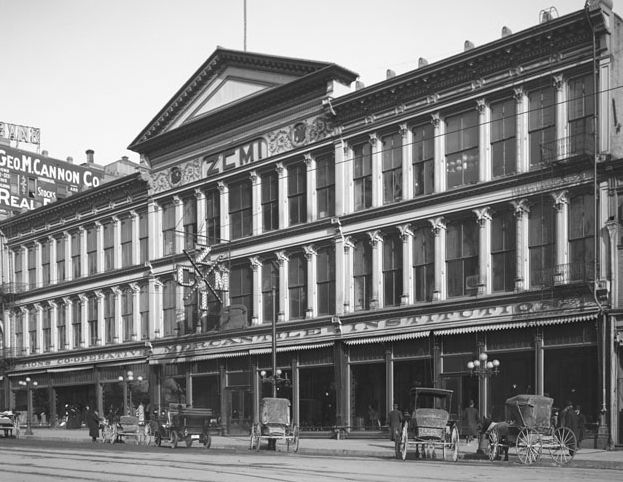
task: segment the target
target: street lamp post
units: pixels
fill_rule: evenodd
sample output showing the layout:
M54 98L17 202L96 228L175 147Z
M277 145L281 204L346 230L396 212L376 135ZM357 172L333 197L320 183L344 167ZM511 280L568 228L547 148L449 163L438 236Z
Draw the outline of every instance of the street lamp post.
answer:
M33 410L32 395L32 389L38 385L37 381L33 380L29 377L26 377L25 380L19 380L19 385L26 387L27 393L27 428L25 434L28 435L33 435L32 428L32 414Z
M135 380L139 382L143 381L143 377L139 375L136 379L132 371L127 371L126 376L119 376L118 379L123 385L123 394L124 414L131 414L129 411L133 408L132 399L132 394L131 385Z
M276 326L276 306L275 302L276 298L276 288L273 284L272 291L273 312L272 327L272 371L271 375L267 375L267 371L263 370L260 373L262 382L271 383L272 387L272 397L277 398L277 384L290 385L291 381L287 377L287 375L282 376L282 370L277 368L277 346L276 339L277 341Z
M466 367L469 369L472 376L477 376L480 381L479 405L481 417L486 417L488 414L488 400L487 396L488 388L488 379L493 376L497 375L499 372L500 361L496 359L490 361L487 352L481 352L476 359L468 362Z

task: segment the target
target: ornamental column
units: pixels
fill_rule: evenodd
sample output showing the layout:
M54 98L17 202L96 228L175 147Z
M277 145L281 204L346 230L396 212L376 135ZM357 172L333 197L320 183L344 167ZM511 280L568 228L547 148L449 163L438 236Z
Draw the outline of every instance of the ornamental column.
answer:
M529 287L529 224L528 224L530 208L526 199L512 201L513 209L516 222L516 268L515 291L522 291Z
M569 278L568 251L568 208L569 200L568 191L564 190L552 194L554 205L556 220L556 265L554 271L555 276L554 281L563 283Z
M66 332L65 347L59 347L59 349L74 349L79 347L74 346L74 342L73 307L73 300L69 297L62 297L63 304L65 311L65 326Z
M207 245L207 235L206 212L206 196L204 191L200 188L196 188L194 192L196 200L196 214L197 232L197 236L196 243L202 245Z
M79 294L81 318L80 321L81 328L80 343L80 348L83 348L89 345L86 340L91 336L88 330L88 320L87 322L88 314L88 305L89 301L88 297L82 294ZM95 300L92 301L95 302Z
M370 309L376 309L384 306L384 301L382 281L382 260L383 238L381 232L378 230L367 232L369 237L372 249L372 290L370 304Z
M403 200L411 199L414 197L413 170L413 132L408 127L407 123L402 123L399 127L399 133L401 134L402 144L402 184ZM390 408L392 405L388 405Z
M306 218L308 223L317 219L317 215L316 176L316 158L307 152L304 156L304 160L306 167L306 183L307 187L306 192L307 214Z
M402 283L403 287L400 304L403 306L413 304L414 283L413 276L413 251L412 242L414 234L410 224L406 224L398 226L402 243Z
M147 245L148 245L148 259L151 260L157 259L162 257L162 247L163 243L162 238L162 210L159 204L152 199L148 203L147 215L148 217L148 229L149 237Z
M28 355L31 354L30 347L30 338L29 334L30 330L30 320L29 311L24 306L20 306L19 309L22 322L22 335L23 343L22 347L19 347L18 348L18 355L24 354ZM21 354L19 350L21 348Z
M382 188L383 190L382 173L382 144L379 139L377 133L369 133L369 141L371 145L372 169L371 175L372 187L372 207L380 207L383 203L383 195Z
M138 334L141 333L141 323L140 300L140 287L138 283L130 283L128 285L132 292L132 320L131 341L136 341L140 339Z
M479 273L478 288L479 294L491 294L492 290L491 275L491 223L492 219L490 207L485 207L473 210L476 216L476 220L479 226Z
M140 242L139 233L140 219L138 213L133 210L130 213L131 235L131 257L130 264L134 266L138 265L140 261Z
M32 306L34 306L36 313L36 345L37 343L36 349L36 353L43 353L44 349L43 336L43 308L40 303L36 303Z
M249 176L251 181L252 221L252 235L256 236L262 233L263 229L262 220L263 220L262 211L262 184L261 175L260 177L254 169Z
M121 222L118 216L112 216L113 242L113 263L114 269L120 269L122 266L122 259L121 236Z
M94 292L95 296L95 301L97 304L97 338L95 342L98 346L105 346L105 330L104 307L104 295L101 290L97 290Z
M64 241L63 246L64 244L65 256L64 260L65 266L65 280L70 282L73 278L73 271L72 248L72 237L68 231L63 231L62 236L63 234Z
M280 296L279 305L281 309L278 317L278 321L282 321L289 320L290 316L289 309L289 298L288 283L289 285L288 267L289 259L283 250L275 253L279 266L279 292Z
M524 91L523 87L517 87L513 89L514 93L513 96L516 102L516 146L517 172L520 173L529 171L529 143L528 139L529 127L529 103L528 98Z
M477 105L479 128L479 180L482 182L490 181L492 177L492 168L490 142L491 112L490 107L484 98L476 99Z
M219 191L220 199L220 215L221 223L220 227L221 239L223 241L229 242L230 240L229 205L229 191L228 187L226 183L222 181L218 181L217 186Z
M277 172L278 186L278 206L279 228L284 228L289 226L289 217L288 194L288 173L282 162L275 163L275 171Z
M344 264L343 262L344 269L344 283L343 292L344 296L343 303L343 313L351 313L354 309L353 301L355 296L354 292L353 273L353 261L354 243L351 237L346 237L343 244L344 254Z
M116 286L111 288L114 298L114 336L112 341L114 345L125 341L125 334L123 328L123 320L121 312L122 291Z
M352 196L352 157L347 155L348 147L347 143L343 139L338 139L334 144L335 174L335 213L338 217L351 212L350 203Z
M53 236L48 236L49 256L50 282L50 284L56 284L63 280L58 280L58 273L56 260L57 256L57 239Z
M435 258L434 273L435 271L435 288L433 294L433 300L436 301L447 299L446 266L446 220L442 217L428 219L432 226L432 231L434 236Z
M339 316L345 312L344 301L347 298L346 291L350 287L346 284L345 271L345 238L338 236L334 238L335 248L335 285L336 289L335 304L336 302L335 310L335 314Z
M154 277L149 279L149 329L150 339L160 338L163 336L162 301L162 295L163 283Z
M97 221L93 224L95 225L96 233L97 252L96 255L96 273L102 273L105 271L104 254L104 231L102 223Z
M555 123L556 129L556 141L553 147L553 156L552 160L556 160L565 159L568 155L568 143L566 142L568 134L567 109L566 81L562 74L553 76L553 85L555 90L556 114L556 119Z
M80 277L84 278L88 277L89 273L88 272L89 268L88 264L87 243L87 230L82 226L78 226L78 236L80 244ZM98 236L98 253L101 249L101 245ZM99 258L98 260L98 267L99 265ZM100 223L96 223L96 225Z
M59 346L58 333L58 328L57 324L58 318L57 314L58 306L56 302L49 300L48 303L51 309L50 312L50 321L51 339L51 343L50 350L55 352L63 349L64 348Z
M35 264L36 262L35 271L35 282L34 286L38 288L42 286L42 247L40 242L36 241L34 242L35 256ZM32 287L33 280L29 280L29 284L30 282Z
M305 256L307 263L307 309L305 315L305 319L314 318L317 313L317 286L316 284L317 280L316 265L317 251L313 245L303 246Z
M263 317L262 300L262 263L258 257L254 256L249 258L250 264L252 269L253 283L252 303L254 315L251 320L251 325L254 326L264 323Z
M445 125L441 120L440 113L435 113L431 115L431 120L434 130L434 192L437 193L442 192L446 190L446 173L445 150L444 136L445 134Z
M174 241L173 254L177 254L181 253L184 248L184 231L183 227L184 223L183 216L184 218L184 203L180 196L175 195L173 196L174 212L174 235L173 233Z

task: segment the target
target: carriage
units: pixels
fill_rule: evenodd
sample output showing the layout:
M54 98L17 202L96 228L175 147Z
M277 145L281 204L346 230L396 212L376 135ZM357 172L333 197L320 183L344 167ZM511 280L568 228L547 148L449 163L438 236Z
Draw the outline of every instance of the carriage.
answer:
M491 424L485 432L488 438L489 457L492 461L498 458L501 450L506 450L515 445L518 458L524 464L532 464L540 461L544 449L558 465L564 465L572 460L577 450L577 441L573 431L565 427L553 427L551 419L553 399L544 396L528 394L522 394L507 399L505 403L505 422Z
M259 416L260 422L253 425L250 437L250 449L260 450L261 440L268 440L270 447L275 448L277 440L285 441L288 453L291 450L297 453L299 446L299 427L295 424L291 424L290 415L290 400L283 398L271 398L267 397L261 399Z
M420 455L424 458L436 458L436 449L441 449L443 459L458 460L459 433L457 423L451 420L449 415L453 391L449 390L433 388L422 388L418 387L410 389L412 413L403 423L400 435L395 442L395 451L396 457L405 461L409 445L415 446L417 459Z
M195 408L182 404L170 404L168 410L164 412L160 416L149 422L146 428L148 439L153 438L155 445L160 446L163 441L168 441L172 448L177 448L180 442L184 442L187 447L191 447L194 441L197 441L207 449L210 448L212 440L210 434L210 429L215 423L215 421L212 409L206 408Z
M18 416L15 412L11 411L4 411L0 413L0 431L4 432L4 437L12 437L19 438L20 432Z

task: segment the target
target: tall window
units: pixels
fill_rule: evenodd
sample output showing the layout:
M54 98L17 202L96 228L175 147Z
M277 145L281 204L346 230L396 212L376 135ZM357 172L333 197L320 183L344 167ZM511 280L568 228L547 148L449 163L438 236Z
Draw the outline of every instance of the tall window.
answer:
M398 234L384 236L383 245L383 274L384 302L385 306L396 306L400 304L402 293L402 240Z
M586 75L582 77L568 80L568 96L569 102L568 106L569 138L570 143L569 148L569 155L588 154L593 153L594 147L594 141L593 137L594 129L594 124L593 120L594 112L594 84L592 75Z
M81 235L80 231L76 231L71 234L71 257L72 263L73 279L81 278Z
M168 256L175 253L175 230L176 226L175 219L175 206L173 202L166 202L162 204L162 220L163 246L163 256Z
M336 287L335 280L335 249L332 247L318 249L316 260L317 278L317 299L318 315L334 314L336 305L335 298Z
M188 334L193 333L196 327L199 326L199 314L198 291L190 287L184 287L184 304L185 322L184 326L180 326L180 334Z
M247 322L253 315L253 273L250 266L233 266L230 273L230 301L231 305L242 305L246 307L248 317Z
M272 320L277 318L279 311L279 267L276 260L268 260L263 262L262 267L262 296L263 318L263 323L270 323ZM274 298L273 295L273 288L274 290Z
M88 321L89 335L90 339L89 342L90 346L96 346L99 337L98 328L99 304L99 300L97 296L94 295L88 298Z
M97 259L98 255L97 246L97 228L94 226L87 229L87 258L88 274L92 275L97 273Z
M82 314L81 303L73 302L72 317L71 324L72 322L73 342L73 347L77 348L82 346L83 341L82 324Z
M123 332L123 341L128 341L132 340L133 328L133 293L132 289L127 288L122 291L121 306L121 313Z
M114 269L114 233L113 222L110 221L103 224L104 260L104 267L105 271L110 271Z
M20 292L24 289L23 282L24 284L23 273L23 250L19 246L14 252L14 261L15 265L14 266L16 291Z
M56 263L56 271L57 275L56 282L61 282L66 279L65 272L65 249L66 245L65 236L62 236L56 239L56 260L54 260Z
M41 252L42 274L42 286L48 286L50 283L50 240L41 240Z
M430 194L434 191L434 129L432 124L430 123L413 128L413 168L414 196Z
M105 341L107 345L113 343L117 337L115 319L115 297L116 295L112 292L107 292L104 297L104 311L105 333Z
M529 129L530 163L530 167L538 167L543 160L550 160L555 157L556 153L555 142L556 137L555 118L556 107L554 87L546 87L529 93Z
M163 285L163 327L164 331L163 336L170 336L174 334L174 330L177 326L176 313L176 282L173 280L166 280Z
M132 217L124 217L120 222L120 228L121 250L122 264L121 262L122 267L128 267L133 265L132 256Z
M551 285L553 282L553 269L555 262L555 234L554 211L552 202L546 194L530 207L529 220L529 252L530 284L533 288L542 285Z
M148 237L149 236L148 229L148 215L146 211L141 211L138 213L139 217L139 246L140 254L139 258L141 264L149 260Z
M24 313L20 310L15 313L15 328L16 350L16 355L21 356L24 351Z
M316 185L317 207L318 218L323 218L333 216L335 212L335 170L334 153L322 155L316 159Z
M220 191L212 189L206 193L206 230L207 240L201 240L208 245L213 245L219 243L221 239L220 230L221 221L220 220Z
M294 225L306 222L306 165L303 163L297 163L292 165L288 169L288 198L289 220L289 225Z
M515 283L516 269L517 260L516 255L516 221L511 211L501 211L496 213L493 217L491 225L491 257L492 291L513 291Z
M58 336L57 345L57 350L65 350L67 344L66 321L66 307L65 303L59 303L57 307L57 315L56 319L57 323L57 338Z
M184 246L186 250L193 250L197 241L197 202L196 197L189 197L184 199L183 203L184 205L183 219L184 227Z
M569 272L567 277L569 281L593 279L593 264L595 256L594 243L594 206L592 194L579 194L574 196L570 199L569 212L569 257L570 263Z
M353 250L353 272L354 294L354 310L368 310L370 307L370 301L372 297L372 248L369 241L365 239L358 239L355 243Z
M28 246L28 274L29 286L31 290L37 287L37 279L36 272L37 264L36 253L36 249L35 245Z
M304 318L307 307L307 262L304 254L298 254L290 257L288 264L288 285L290 308L290 319Z
M262 196L261 200L262 210L262 226L263 232L266 232L278 229L279 214L278 197L278 174L275 170L262 175L261 180L261 184Z
M446 118L446 155L447 187L451 188L477 182L479 174L479 135L478 114L475 109L458 115L453 116Z
M414 299L417 301L428 301L432 300L435 280L434 267L434 236L431 227L421 227L414 230L413 247L413 263L414 289Z
M363 143L354 145L352 149L354 157L353 164L354 198L354 210L358 211L372 207L372 161L371 146L369 142Z
M382 137L382 165L383 187L383 203L387 204L402 200L402 135L399 133L394 134Z
M38 352L37 333L37 310L35 307L31 307L28 314L29 320L29 327L28 325L29 333L30 353L34 353Z
M474 292L477 288L480 280L478 278L479 271L478 258L479 238L478 225L472 218L449 223L447 227L446 246L448 296L453 297L466 295Z
M141 340L149 339L149 285L144 285L140 287L139 301L140 309L140 320Z
M252 190L250 180L246 180L230 185L229 190L229 213L230 233L231 239L237 239L252 235Z
M43 349L44 352L49 352L51 348L52 343L51 332L51 306L44 306L42 314L42 327Z
M492 175L494 178L516 173L516 156L517 152L516 131L516 102L513 98L507 101L495 103L491 105L491 143Z

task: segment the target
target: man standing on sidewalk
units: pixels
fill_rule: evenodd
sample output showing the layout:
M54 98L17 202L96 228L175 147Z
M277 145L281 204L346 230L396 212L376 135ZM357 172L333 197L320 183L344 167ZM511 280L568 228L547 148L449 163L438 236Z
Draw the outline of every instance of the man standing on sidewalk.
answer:
M403 418L402 412L398 411L398 404L394 404L392 410L388 413L389 422L390 436L390 440L395 441L396 437L398 437L401 429Z

